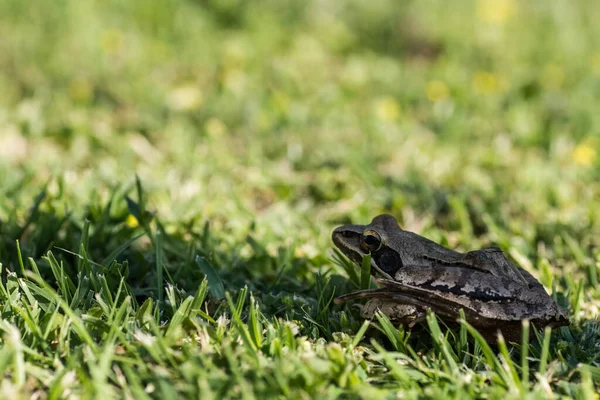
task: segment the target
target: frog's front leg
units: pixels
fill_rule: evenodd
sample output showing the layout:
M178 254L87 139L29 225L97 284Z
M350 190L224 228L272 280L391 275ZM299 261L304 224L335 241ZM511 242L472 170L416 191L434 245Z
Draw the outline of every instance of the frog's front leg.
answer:
M367 319L373 319L378 311L387 316L392 321L404 325L406 325L411 328L420 322L424 321L426 317L426 312L422 307L418 307L414 305L404 304L394 301L387 300L379 298L374 298L369 301L362 307L361 314L362 318Z

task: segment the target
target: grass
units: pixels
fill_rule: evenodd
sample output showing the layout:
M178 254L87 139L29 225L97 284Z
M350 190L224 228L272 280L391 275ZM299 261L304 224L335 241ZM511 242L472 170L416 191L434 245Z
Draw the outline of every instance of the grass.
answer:
M109 2L67 0L50 4L6 0L0 3L0 210L1 394L7 398L306 398L557 397L596 398L600 387L599 261L600 125L597 109L600 68L598 6L585 1L359 1L217 1ZM364 322L354 304L334 305L333 297L366 285L359 268L332 250L332 228L346 222L364 223L383 211L396 215L402 226L460 251L499 245L516 263L534 274L569 312L572 326L534 334L518 343L487 344L469 324L448 328L432 315L412 331L393 325L383 314Z

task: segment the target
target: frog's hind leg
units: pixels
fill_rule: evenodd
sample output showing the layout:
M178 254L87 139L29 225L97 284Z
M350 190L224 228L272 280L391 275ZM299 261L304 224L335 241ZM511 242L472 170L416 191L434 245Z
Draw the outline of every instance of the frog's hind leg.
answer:
M496 247L491 247L482 249L470 251L464 254L458 260L433 260L440 265L467 268L474 270L509 279L513 281L527 286L531 289L536 291L543 288L533 276L524 270L514 265L509 261L500 248Z
M520 280L527 284L530 290L540 293L547 294L543 286L536 278L523 268L514 265L509 261L500 248L492 247L476 251L470 252L465 254L466 259L471 253L475 253L470 256L473 263L481 259L476 253L480 252L484 252L487 259L488 259L495 265L495 269L499 274L499 276L504 276L518 281Z
M487 272L493 275L508 278L516 282L524 284L528 284L520 269L513 265L506 257L501 249L496 247L491 247L465 253L463 260L464 263L474 269L477 269L483 272Z

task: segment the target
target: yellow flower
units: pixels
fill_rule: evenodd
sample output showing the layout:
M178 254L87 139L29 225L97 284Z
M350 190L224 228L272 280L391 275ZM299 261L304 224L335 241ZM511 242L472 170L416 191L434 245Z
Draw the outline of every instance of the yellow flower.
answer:
M223 54L222 61L226 68L231 68L245 64L249 56L249 49L253 47L242 38L235 38L225 42L223 45Z
M400 115L400 106L397 101L393 98L388 96L379 99L375 102L374 109L375 114L377 118L383 121L394 121L398 119Z
M215 138L221 136L227 132L227 127L220 119L214 118L210 118L204 123L204 128L209 136Z
M573 160L575 164L584 165L589 165L595 162L597 151L598 145L598 141L592 137L588 137L580 142L573 150L571 155Z
M111 54L115 54L119 52L123 48L124 42L123 32L115 29L109 29L102 32L100 39L100 46L102 50L106 53Z
M271 95L270 101L273 108L274 109L283 114L288 112L292 102L289 96L285 92L281 91L274 91Z
M596 150L592 147L590 143L585 142L576 146L571 155L573 160L575 164L582 165L586 165L584 166L591 165L595 161L596 155Z
M554 90L561 88L563 84L565 75L564 73L564 69L561 65L553 64L549 64L544 67L541 74L541 83L544 88Z
M346 86L355 89L360 89L368 83L369 79L369 70L364 61L351 59L344 67L341 72L340 79L341 83Z
M177 111L189 111L198 108L201 104L203 99L202 94L199 88L193 85L186 85L188 86L183 86L173 89L168 95L167 102L170 107L171 108Z
M130 214L127 217L126 221L125 221L127 226L131 228L134 228L138 226L139 225L138 221L134 215Z
M477 5L477 10L476 10L478 18L484 22L491 24L502 25L515 13L517 6L516 2L513 0L478 0Z
M449 95L449 90L447 86L444 82L438 80L434 80L427 83L426 90L426 94L429 100L433 102L444 101Z
M596 74L600 74L600 53L596 53L591 56L590 65L591 63L591 71Z
M484 94L493 94L499 91L499 81L496 75L492 73L488 72L477 72L473 78L472 84L475 91Z
M90 98L92 94L92 86L89 81L81 78L77 78L72 80L69 84L68 91L69 95L73 100L81 102L87 102Z

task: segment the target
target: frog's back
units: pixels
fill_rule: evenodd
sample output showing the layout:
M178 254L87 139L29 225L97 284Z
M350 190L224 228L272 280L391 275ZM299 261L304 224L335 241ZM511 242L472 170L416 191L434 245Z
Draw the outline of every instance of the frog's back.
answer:
M427 266L433 266L436 260L444 260L450 263L459 262L463 256L462 253L452 250L417 234L409 231L401 230L401 233L392 240L396 240L395 246L402 256L402 260L406 260L405 264L417 264Z

